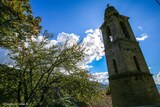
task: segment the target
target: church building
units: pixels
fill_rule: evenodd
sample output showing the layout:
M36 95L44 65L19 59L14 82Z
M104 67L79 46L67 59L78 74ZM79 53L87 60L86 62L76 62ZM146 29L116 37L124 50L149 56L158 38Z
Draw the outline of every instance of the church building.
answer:
M119 14L119 12L112 6L108 5L105 11L104 20L104 22L100 28L102 32L105 49L106 60L108 68L109 76L109 82L111 90L111 95L112 99L113 107L146 107L144 106L151 107L160 107L160 96L153 79L152 75L149 70L144 57L141 50L138 42L137 42L131 27L128 21L129 17Z

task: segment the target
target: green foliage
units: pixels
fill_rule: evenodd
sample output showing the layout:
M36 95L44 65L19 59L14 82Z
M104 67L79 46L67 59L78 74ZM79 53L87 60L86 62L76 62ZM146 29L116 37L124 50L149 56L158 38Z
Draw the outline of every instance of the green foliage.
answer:
M5 65L0 65L0 104L8 103L21 104L26 104L29 106L37 107L42 106L68 107L85 106L95 100L99 98L99 85L97 82L93 82L89 81L90 76L87 71L78 67L76 64L84 58L84 54L83 49L79 43L76 43L71 46L67 46L67 39L65 44L59 44L48 47L47 46L54 35L47 32L47 31L42 35L42 39L38 41L36 38L41 30L41 28L39 24L41 20L39 17L35 18L32 14L31 8L28 0L23 1L11 0L13 1L5 0L1 0L0 3L0 47L2 47L11 50L10 56L15 62L12 68Z
M111 93L110 87L109 84L106 88L106 95L110 95Z
M9 66L4 65L0 65L0 74L1 72L0 79L0 97L1 95L0 100L0 104L4 103L4 101L7 102L12 101L10 102L15 102L16 100L15 101L16 92L15 94L16 88L16 86L17 82L16 84L17 75L14 74L16 74L16 70L13 69L8 67Z
M75 103L77 102L73 100L75 99L69 96L68 97L64 97L57 99L56 100L53 106L56 107L77 107L79 106Z
M39 17L34 17L32 14L31 8L29 2L29 0L1 0L0 3L0 38L0 46L6 47L9 48L13 48L10 46L13 46L18 45L21 40L25 40L27 38L32 35L36 35L39 34L40 30L41 30L41 26L38 24L41 22L41 18Z

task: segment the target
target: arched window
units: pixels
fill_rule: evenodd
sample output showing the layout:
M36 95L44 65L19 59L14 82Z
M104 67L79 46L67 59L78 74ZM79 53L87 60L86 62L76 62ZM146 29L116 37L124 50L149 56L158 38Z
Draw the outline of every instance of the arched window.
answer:
M113 64L115 73L117 74L118 72L116 61L117 60L113 59Z
M123 32L125 36L125 38L130 39L130 36L126 26L124 22L120 21L120 25Z
M107 26L107 38L109 41L109 43L113 41L113 36L111 35L110 28L111 27Z
M136 57L137 56L133 56L134 62L138 71L141 71L138 61Z

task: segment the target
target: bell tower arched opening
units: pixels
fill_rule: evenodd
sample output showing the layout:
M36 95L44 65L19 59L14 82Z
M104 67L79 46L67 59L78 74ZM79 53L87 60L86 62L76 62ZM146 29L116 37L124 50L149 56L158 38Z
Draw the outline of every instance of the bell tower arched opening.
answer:
M120 25L122 30L125 37L125 38L130 39L130 36L126 26L124 22L120 21Z
M113 36L111 34L110 28L111 27L107 26L107 37L109 41L109 43L113 42Z

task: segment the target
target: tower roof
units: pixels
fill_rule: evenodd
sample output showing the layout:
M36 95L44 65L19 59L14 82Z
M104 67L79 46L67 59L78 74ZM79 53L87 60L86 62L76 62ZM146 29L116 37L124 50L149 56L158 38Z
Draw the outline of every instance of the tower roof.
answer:
M108 4L106 9L105 12L105 16L109 16L115 14L119 14L119 13L113 6L109 6L109 4Z
M119 12L113 7L115 6L109 6L111 5L107 4L107 8L106 8L104 16L104 20L105 20L109 17L113 15L119 15ZM105 24L105 22L101 25L100 29L102 29Z

